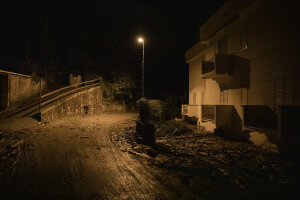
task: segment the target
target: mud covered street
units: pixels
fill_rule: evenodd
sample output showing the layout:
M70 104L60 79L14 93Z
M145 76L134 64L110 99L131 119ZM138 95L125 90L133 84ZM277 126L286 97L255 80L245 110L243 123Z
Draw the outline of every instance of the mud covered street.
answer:
M94 117L65 119L55 123L44 125L36 125L28 129L16 131L17 135L11 134L14 140L19 137L22 144L18 150L18 155L12 156L17 158L17 163L2 162L2 168L6 164L14 164L14 169L6 171L6 174L1 174L1 196L4 198L52 199L161 199L174 196L171 189L167 189L167 184L163 185L155 178L163 172L163 171L143 163L144 160L123 151L114 144L114 140L135 122L136 115L130 114L108 114ZM10 177L7 173L11 173Z
M297 164L280 158L279 155L262 150L249 144L241 143L233 143L207 134L193 133L186 135L175 135L157 139L157 145L153 148L141 144L135 133L135 126L136 114L104 114L97 116L90 116L83 118L76 117L62 120L48 124L39 124L31 118L15 119L10 119L1 125L0 151L1 157L0 171L1 199L255 199L259 198L270 199L297 199L297 185L299 169Z

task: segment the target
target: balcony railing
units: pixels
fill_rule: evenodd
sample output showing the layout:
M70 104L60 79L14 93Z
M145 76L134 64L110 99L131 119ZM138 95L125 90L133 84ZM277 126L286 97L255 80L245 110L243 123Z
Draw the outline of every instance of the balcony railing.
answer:
M201 105L202 109L201 108L202 112L201 110L202 114L202 120L210 120L214 121L215 119L215 112L216 106L214 105Z
M214 71L214 62L208 61L202 61L202 75L206 74L210 72Z
M243 106L244 108L244 125L246 128L249 127L257 128L259 129L272 130L276 131L278 128L277 118L275 112L272 111L268 106L260 105L246 105L248 106Z
M207 61L202 61L202 78L214 78L224 76L232 75L234 64L235 59L236 57L232 55L224 54L216 54L213 58Z

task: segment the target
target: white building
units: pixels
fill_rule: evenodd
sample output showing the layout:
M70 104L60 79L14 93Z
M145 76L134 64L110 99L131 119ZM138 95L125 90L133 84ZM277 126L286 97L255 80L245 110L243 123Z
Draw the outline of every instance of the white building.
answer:
M200 28L200 39L194 46L187 50L185 55L186 61L189 65L189 105L183 105L182 110L184 115L194 116L198 117L198 125L204 126L207 130L212 131L216 128L221 128L229 137L240 138L247 130L252 131L271 134L284 138L294 137L300 122L296 115L300 110L300 63L299 46L300 29L299 3L295 1L271 0L229 0L212 16Z

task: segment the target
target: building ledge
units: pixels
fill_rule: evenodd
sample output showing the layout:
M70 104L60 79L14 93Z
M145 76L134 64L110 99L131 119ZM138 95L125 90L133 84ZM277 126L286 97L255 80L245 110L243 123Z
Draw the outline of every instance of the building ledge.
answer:
M205 51L206 47L205 44L201 43L202 42L198 42L189 49L185 52L185 59L186 63L188 63L202 55Z

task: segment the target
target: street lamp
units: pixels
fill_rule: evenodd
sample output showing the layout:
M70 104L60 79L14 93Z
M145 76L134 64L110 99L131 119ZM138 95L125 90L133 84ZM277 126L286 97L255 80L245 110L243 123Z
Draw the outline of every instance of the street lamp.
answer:
M144 96L144 39L142 38L138 38L138 42L142 43L143 45L143 50L142 65L142 99Z

